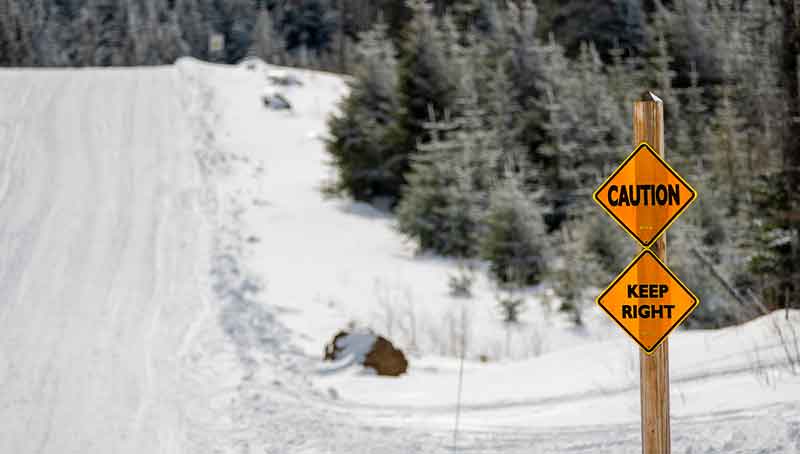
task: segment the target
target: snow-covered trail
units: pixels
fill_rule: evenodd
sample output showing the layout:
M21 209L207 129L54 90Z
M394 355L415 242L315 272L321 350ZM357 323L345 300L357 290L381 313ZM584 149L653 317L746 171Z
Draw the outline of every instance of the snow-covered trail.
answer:
M197 203L202 179L189 146L192 138L184 112L180 74L172 67L142 70L0 71L0 428L0 452L31 453L102 452L161 453L180 452L182 417L176 391L180 384L178 351L193 320L201 313L207 293L208 233Z

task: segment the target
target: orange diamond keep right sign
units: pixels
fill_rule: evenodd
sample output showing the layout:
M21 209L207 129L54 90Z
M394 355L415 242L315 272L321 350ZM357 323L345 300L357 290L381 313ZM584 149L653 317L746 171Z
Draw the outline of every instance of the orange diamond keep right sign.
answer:
M644 247L652 245L660 236L696 198L696 191L679 175L646 143L641 143L635 150L594 193L593 199L613 218Z
M686 319L699 303L698 299L667 267L657 256L648 249L644 249L609 286L597 299L597 304L648 354L652 353L682 321Z

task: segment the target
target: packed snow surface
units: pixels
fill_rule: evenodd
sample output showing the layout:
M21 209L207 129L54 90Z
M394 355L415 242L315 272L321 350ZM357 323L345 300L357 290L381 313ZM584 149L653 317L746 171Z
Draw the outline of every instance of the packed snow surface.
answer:
M499 295L475 263L473 297L450 297L447 281L466 266L439 257L421 256L395 230L392 216L366 205L325 197L320 190L332 175L324 154L325 121L347 88L341 78L327 74L270 67L256 61L240 66L217 66L184 59L173 66L142 69L0 70L0 453L293 453L530 452L640 453L638 354L632 343L592 305L579 329L553 310L553 298L545 286L524 292L529 306L521 325L506 329L494 306ZM670 337L670 358L673 453L800 453L800 380L788 361L800 335L800 311L772 314L738 327L712 331L679 331ZM409 353L410 373L398 378L379 377L353 364L322 364L323 345L347 326L371 328ZM455 447L453 437L460 344L467 346L460 430ZM265 109L260 95L278 92L292 104L291 112ZM299 83L279 84L277 73Z

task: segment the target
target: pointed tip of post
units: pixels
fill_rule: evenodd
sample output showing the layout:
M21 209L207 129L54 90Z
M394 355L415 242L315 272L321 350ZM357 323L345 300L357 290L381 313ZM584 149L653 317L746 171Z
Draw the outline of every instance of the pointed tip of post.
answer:
M650 101L659 103L663 103L663 101L656 95L651 91L647 91L643 92L641 96L639 97L639 101Z

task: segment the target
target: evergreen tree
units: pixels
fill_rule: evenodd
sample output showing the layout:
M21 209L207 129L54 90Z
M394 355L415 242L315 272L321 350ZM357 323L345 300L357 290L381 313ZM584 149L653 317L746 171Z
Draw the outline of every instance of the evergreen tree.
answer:
M536 152L543 184L548 188L545 201L550 211L547 223L552 231L556 229L566 220L583 216L591 204L591 192L613 168L620 151L616 149L624 137L625 123L619 110L619 105L611 96L603 66L596 50L590 45L583 46L578 59L574 64L567 60L561 47L552 40L544 56L545 78L542 84L546 96L540 101L548 111L547 120L543 125L546 141Z
M609 218L605 216L591 216L567 227L574 230L570 233L580 240L577 253L582 254L587 261L597 265L585 277L584 285L587 284L602 288L608 285L615 276L619 274L636 254L637 248L626 233Z
M528 160L522 143L523 137L523 126L520 119L524 112L518 102L518 92L511 79L507 69L509 65L508 55L497 60L487 73L485 83L479 84L485 87L485 108L490 128L497 133L500 147L503 155L501 168L524 173L524 177L527 181L533 177L533 171L528 164ZM475 66L484 66L483 62L478 61Z
M623 141L629 122L623 114L609 89L609 83L604 66L597 50L592 44L583 44L581 48L575 67L580 89L576 101L580 124L575 130L574 134L582 149L582 155L579 165L583 168L580 182L592 188L600 184L603 180L614 168L622 151L618 147Z
M543 23L550 24L551 30L566 49L569 55L577 55L583 42L594 42L605 56L606 51L616 46L621 46L638 54L645 39L645 28L646 18L642 0L587 1L583 0L540 0L536 2L541 12Z
M476 234L479 224L479 214L485 210L488 201L486 196L494 184L502 154L497 135L486 122L485 113L479 106L474 80L466 74L461 84L463 96L456 103L462 117L452 120L445 116L443 121L436 121L436 115L431 107L430 113L432 121L425 124L431 140L418 146L418 152L414 157L407 187L397 211L399 230L417 241L421 249L461 257L471 257L476 255Z
M471 257L475 254L476 208L476 194L469 181L471 170L470 153L464 148L473 145L468 143L469 137L461 134L457 139L442 140L440 136L442 130L450 131L457 126L448 121L436 122L432 113L433 121L428 126L433 138L430 142L420 145L419 153L413 159L412 170L408 176L408 184L397 210L398 227L400 231L416 241L420 249L458 257Z
M699 74L693 62L689 74L690 85L684 90L685 98L684 108L681 109L683 123L681 123L679 134L686 135L678 141L678 161L680 168L696 181L702 178L707 178L711 164L704 151L712 148L711 130L706 120L709 109L705 99L705 88L700 85Z
M547 188L542 202L549 212L545 219L550 231L556 230L567 218L567 211L570 204L576 200L572 191L578 187L578 174L574 165L577 161L580 144L574 140L573 133L579 126L579 115L576 109L576 98L580 88L561 47L552 38L543 55L542 64L545 76L541 82L540 90L543 95L539 100L539 105L543 106L547 116L541 126L544 134L544 143L536 149L533 159L539 170L541 184Z
M275 64L281 63L283 59L283 53L286 46L282 36L277 31L273 22L271 13L266 8L259 11L255 27L252 48L252 53L265 61ZM365 43L365 46L370 45Z
M316 53L331 50L330 45L339 26L339 18L337 12L332 6L330 0L298 0L283 9L282 21L280 25L286 41L287 51L292 52L299 52L303 50L311 50Z
M706 0L674 0L667 2L655 0L654 26L648 37L652 48L660 34L664 34L670 50L670 56L673 60L672 68L687 68L693 61L702 80L709 80L716 79L716 69L719 64L716 60L717 48L721 38L713 30L713 20L708 10Z
M728 216L734 218L738 215L744 195L740 184L744 170L743 164L740 160L742 153L740 148L744 143L744 121L738 113L737 105L732 97L735 88L726 84L720 90L721 96L712 121L714 153L713 158L714 174L717 180L716 185L724 190Z
M793 0L781 0L779 4L782 22L781 44L779 54L782 97L785 103L786 115L781 124L781 142L780 164L762 178L756 194L756 205L763 219L758 238L759 247L751 262L751 268L759 278L760 295L769 307L788 306L800 296L800 256L800 215L800 155L797 151L797 139L800 135L800 90L800 65L797 58L800 52L800 10Z
M669 26L669 20L666 16L670 13L661 5L657 10L650 30L651 34L650 40L653 44L646 72L652 75L649 81L649 87L653 87L655 92L664 103L665 126L665 143L674 143L675 133L680 130L677 124L681 117L680 106L674 86L674 80L677 72L673 70L673 59L670 53L669 43L667 37Z
M329 125L331 138L327 143L327 150L331 155L339 176L331 189L348 194L358 200L370 201L378 197L396 197L398 189L403 183L403 174L408 151L403 149L398 151L392 138L396 131L395 115L398 109L395 50L387 35L387 26L379 23L375 28L362 36L356 73L350 84L350 94L342 101L339 114L330 118Z
M616 46L609 51L610 62L606 67L606 73L608 80L608 88L610 96L617 102L617 109L624 120L632 119L634 102L644 90L645 83L641 80L642 72L639 67L641 58L626 55L625 49ZM623 149L630 147L633 140L631 127L624 127L620 132L619 143L616 145Z
M225 37L225 61L230 62L238 62L247 55L247 51L251 48L253 41L253 33L257 16L256 4L251 0L227 0L218 4L221 27L220 31Z
M208 47L209 33L215 28L210 18L211 6L206 4L207 0L175 0L175 12L178 25L182 31L182 37L189 47L191 55L197 58L204 59L209 58Z
M497 52L500 56L508 52L509 60L509 77L516 90L516 101L522 110L517 119L521 129L521 142L533 161L539 161L541 157L536 157L536 151L545 141L544 125L548 117L547 105L540 101L546 96L545 79L546 64L544 60L548 47L541 44L538 37L539 31L537 27L539 16L536 8L531 0L522 0L517 7L514 3L509 5L505 20L506 24L502 37L506 42L507 51L501 47Z
M180 57L191 53L191 48L184 38L183 33L177 13L173 10L165 14L166 18L165 21L160 23L155 40L159 53L157 62L165 62L172 63Z
M71 11L69 4L55 3L50 3L46 9L47 20L43 23L36 46L36 52L39 56L39 64L47 64L55 66L68 66L74 63L74 56L77 51L76 47L80 32L71 22L75 17L70 17ZM3 29L2 9L0 5L0 29ZM2 31L0 31L0 49L2 46Z
M538 11L531 0L523 0L518 7L513 4L509 5L507 33L508 46L511 52L511 77L521 96L530 97L538 93L538 84L542 77L541 47L538 37ZM526 99L521 97L520 101L523 106L527 107Z
M28 66L36 63L34 35L36 26L38 22L36 15L39 9L11 0L0 0L0 38L0 62L9 65L19 65Z
M112 0L89 0L87 14L94 18L94 23L96 39L94 52L91 64L99 66L117 66L130 64L133 56L132 42L129 35L128 20L129 11L128 4Z
M540 283L547 266L545 231L542 219L542 210L537 207L535 201L525 194L521 180L517 175L510 174L499 183L490 193L488 210L482 221L483 225L479 248L481 258L489 262L490 270L494 278L503 285L524 286Z
M405 33L398 66L399 103L397 128L393 137L394 141L392 147L397 150L405 150L397 154L396 170L398 176L402 176L409 168L409 157L416 147L418 142L426 140L424 124L429 118L429 109L432 108L437 118L442 118L447 110L451 111L457 86L456 81L452 79L452 70L446 57L448 50L441 38L442 34L431 11L430 5L423 0L410 0L409 5L414 15ZM399 198L402 183L401 179L398 184L387 189L388 195Z
M554 234L557 238L557 245L554 252L557 257L550 268L549 277L553 284L554 293L560 300L559 311L568 314L572 322L579 326L583 324L583 313L587 299L584 295L588 282L596 282L602 278L596 277L605 275L606 271L601 269L599 263L585 251L584 246L575 233L572 223L563 223Z

